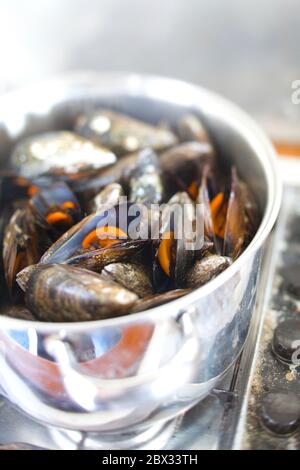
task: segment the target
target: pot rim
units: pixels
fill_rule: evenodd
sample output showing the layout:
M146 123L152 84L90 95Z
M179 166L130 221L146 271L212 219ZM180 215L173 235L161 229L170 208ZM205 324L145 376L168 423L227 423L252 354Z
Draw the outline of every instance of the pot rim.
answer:
M265 211L258 230L249 245L233 264L211 281L180 298L163 305L145 311L109 319L67 323L63 322L59 323L22 320L0 315L0 329L24 330L32 327L44 333L52 333L63 330L66 334L116 326L165 319L188 309L197 300L210 294L235 275L239 270L255 253L263 244L270 232L276 220L281 205L282 189L282 183L279 173L276 169L277 163L275 149L265 134L248 114L228 100L200 86L177 79L153 75L122 72L101 72L79 71L58 75L51 79L46 80L6 93L0 97L0 110L3 102L23 98L22 104L26 107L26 98L39 91L47 89L52 92L45 96L50 101L53 96L64 96L66 92L75 91L81 87L86 90L87 96L95 90L104 87L125 91L129 95L147 96L163 101L171 101L177 104L191 104L195 108L205 106L205 102L217 105L218 109L227 115L237 131L249 142L254 150L264 173L267 184L267 201Z

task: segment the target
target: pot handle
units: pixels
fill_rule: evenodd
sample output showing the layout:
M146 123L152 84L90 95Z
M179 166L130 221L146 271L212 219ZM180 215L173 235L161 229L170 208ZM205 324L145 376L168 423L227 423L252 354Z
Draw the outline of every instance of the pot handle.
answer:
M166 364L153 371L119 379L104 379L93 376L87 372L83 371L76 359L68 341L57 336L49 336L44 339L45 350L55 359L59 366L65 389L72 400L85 410L90 411L95 411L103 407L103 403L111 399L120 399L132 401L133 394L143 392L143 387L155 384L157 389L162 392L171 386L174 391L188 379L194 369L193 364L198 355L199 345L195 326L191 318L191 313L194 313L194 309L180 314L171 320L177 328L180 327L181 333L184 339L181 348L170 361ZM183 369L185 377L179 374Z

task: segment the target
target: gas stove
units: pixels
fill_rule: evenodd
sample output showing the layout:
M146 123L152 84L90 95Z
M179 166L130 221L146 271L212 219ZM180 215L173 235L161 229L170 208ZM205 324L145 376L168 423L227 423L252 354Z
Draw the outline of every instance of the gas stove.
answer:
M288 177L285 186L281 211L277 224L265 246L259 290L251 327L245 347L239 358L216 389L196 406L175 420L168 423L162 428L153 428L138 437L126 435L113 442L103 442L102 438L95 433L65 432L36 423L16 409L8 401L0 397L0 443L4 446L14 443L13 448L79 449L152 449L171 450L232 449L300 449L300 232L300 188L296 184L295 174L300 174L300 164L296 159L289 162L282 159L281 168Z

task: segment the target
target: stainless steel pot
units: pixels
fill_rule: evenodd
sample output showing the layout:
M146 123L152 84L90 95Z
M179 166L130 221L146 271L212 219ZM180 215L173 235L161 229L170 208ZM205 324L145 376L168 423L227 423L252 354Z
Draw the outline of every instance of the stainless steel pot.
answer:
M174 123L183 112L190 111L201 114L212 134L222 157L236 165L241 175L251 186L260 204L262 219L258 232L246 250L234 264L212 281L182 298L147 312L101 321L67 324L31 322L0 316L0 384L5 395L22 410L39 421L67 429L104 432L141 431L154 424L163 423L189 408L208 393L241 352L247 335L259 280L259 270L262 247L277 217L281 198L281 185L276 171L274 150L268 140L247 115L230 103L212 93L198 87L171 79L125 74L78 74L57 79L0 97L0 150L3 163L14 143L26 135L59 128L69 128L80 111L101 105L126 112L151 122L167 119Z

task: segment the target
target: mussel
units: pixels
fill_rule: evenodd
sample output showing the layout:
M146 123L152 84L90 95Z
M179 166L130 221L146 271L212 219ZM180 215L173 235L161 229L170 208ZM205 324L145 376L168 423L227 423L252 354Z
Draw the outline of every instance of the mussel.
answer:
M197 203L203 205L205 236L214 243L215 253L228 256L234 259L240 254L244 246L246 239L246 224L247 216L245 200L242 195L236 169L234 166L231 170L231 175L229 189L224 184L217 193L209 188L209 168L205 167L202 177L202 180L197 198Z
M236 168L233 166L231 174L231 186L226 215L226 223L224 229L224 238L223 253L231 258L236 259L240 254L245 243L246 231L246 215L244 203L240 189Z
M256 201L252 192L245 182L239 180L239 188L242 206L244 207L245 219L245 244L248 245L252 239L258 228L260 219L260 215L258 205Z
M148 245L148 240L131 240L126 242L118 243L102 248L94 250L87 250L80 254L74 256L65 260L64 263L70 265L88 269L92 271L100 272L106 265L123 261L128 261L134 257L138 260L143 254ZM43 260L42 260L40 264L49 264Z
M194 141L179 144L163 153L160 158L160 165L165 178L169 193L173 194L177 191L187 191L192 199L196 199L201 180L204 167L209 166L212 170L215 166L215 156L213 148L210 143L205 142L201 143Z
M74 225L82 218L82 212L78 201L73 193L65 183L61 182L55 182L51 186L39 190L31 199L29 205L37 224L42 228L52 233L53 233L55 239Z
M15 200L24 199L27 197L29 188L30 187L30 183L26 178L20 177L13 173L9 172L1 172L0 177L0 210L3 210L5 208Z
M216 241L216 237L214 223L214 213L216 213L212 209L208 183L208 179L210 174L210 168L207 164L203 170L200 187L199 186L198 194L196 199L196 203L201 206L202 206L203 210L204 229L205 235L214 245L215 249L219 250ZM218 215L216 214L216 220Z
M121 184L123 188L128 189L130 178L137 165L137 161L138 155L135 153L125 156L119 160L112 166L110 166L93 174L69 182L73 190L83 205L89 205L91 200L103 189L108 185L116 183Z
M64 322L77 321L85 321L108 318L109 317L127 314L133 306L138 298L134 293L107 279L96 273L66 265L40 265L32 273L27 282L25 298L27 306L37 319L44 321Z
M6 228L9 222L11 216L11 212L10 208L6 207L7 208L0 211L0 246L3 248L3 242L5 234ZM2 255L0 258L0 299L3 300L8 297L7 285L6 280L4 268L3 252L2 248Z
M21 176L27 178L36 178L43 174L66 175L71 175L92 170L96 170L115 163L116 157L111 151L69 131L60 131L43 134L28 138L20 142L12 153L10 163L13 169Z
M113 263L105 266L101 273L103 276L116 282L137 294L139 297L143 298L148 297L154 294L154 291L151 280L151 273L149 269L144 264L131 262L123 263Z
M129 206L126 202L111 208L106 209L102 212L92 214L83 219L60 237L44 254L41 259L41 263L62 263L74 256L79 255L91 250L96 250L102 248L108 248L115 244L119 244L128 240L128 228L133 221L140 217L137 215L129 215Z
M25 208L16 210L12 216L5 230L3 245L3 261L4 271L9 292L12 294L15 283L15 279L18 272L19 272L28 266L37 262L41 256L40 249L40 242L38 233L32 215L27 207Z
M21 304L8 304L0 308L0 315L2 315L23 320L27 320L32 321L36 320L36 319L31 311L23 305Z
M186 284L188 288L194 288L199 287L205 284L214 278L232 264L232 260L230 258L226 257L220 255L207 253L202 259L196 261L194 265L190 269L187 274L186 279Z
M193 114L186 114L179 120L178 125L178 133L182 141L196 141L202 143L207 143L212 144L212 142L207 129L202 121L199 117Z
M103 109L80 115L77 120L75 128L78 133L110 149L118 155L123 155L127 153L135 152L145 148L151 148L155 150L162 150L176 144L177 140L176 136L169 130L160 127L156 127L123 114L108 110Z
M184 281L186 273L193 261L195 252L193 248L194 234L193 232L195 215L195 205L186 192L176 193L171 199L162 214L160 240L154 244L155 251L153 269L153 273L154 285L158 291L169 289L172 285L176 288L181 287Z
M139 154L136 168L132 173L130 181L130 201L146 204L159 204L163 198L163 186L158 158L152 149L144 149Z
M27 285L29 278L34 270L38 267L38 264L33 264L29 265L17 273L16 277L16 281L18 285L24 293L26 291Z
M121 185L117 183L113 183L108 185L95 196L92 201L90 205L90 209L92 213L99 213L108 208L115 206L120 202L120 198L124 195L123 189Z
M0 210L6 209L9 207L13 208L19 205L33 196L43 188L49 187L53 184L53 180L48 177L43 177L31 180L18 175L12 172L0 172Z

